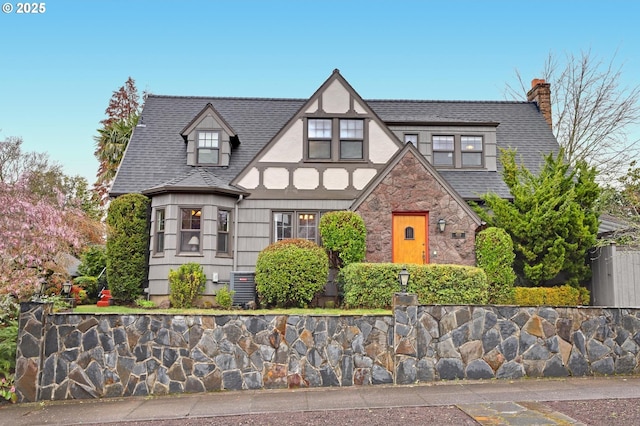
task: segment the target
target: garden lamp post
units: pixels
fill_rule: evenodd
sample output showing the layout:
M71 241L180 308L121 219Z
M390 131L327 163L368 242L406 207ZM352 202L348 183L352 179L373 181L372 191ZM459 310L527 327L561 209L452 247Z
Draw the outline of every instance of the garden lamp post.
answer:
M67 281L63 283L63 292L65 295L65 297L69 298L70 296L71 286L72 286L71 282Z
M399 282L401 287L401 291L402 293L406 293L408 283L410 275L405 266L402 267L404 268L400 271L399 276Z

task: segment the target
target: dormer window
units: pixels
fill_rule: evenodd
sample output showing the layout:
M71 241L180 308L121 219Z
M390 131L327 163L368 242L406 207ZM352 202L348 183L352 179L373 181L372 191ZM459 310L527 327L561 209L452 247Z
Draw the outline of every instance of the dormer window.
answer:
M307 120L307 133L306 158L310 160L328 160L336 159L349 161L350 160L364 160L366 132L363 119L313 118Z
M443 135L441 136L433 136L432 143L433 141L433 164L436 166L454 166L454 135Z
M220 131L198 131L197 136L197 164L210 164L217 165L219 161L220 135Z
M461 136L461 150L462 154L461 158L463 167L478 167L482 166L482 161L483 141L481 136Z

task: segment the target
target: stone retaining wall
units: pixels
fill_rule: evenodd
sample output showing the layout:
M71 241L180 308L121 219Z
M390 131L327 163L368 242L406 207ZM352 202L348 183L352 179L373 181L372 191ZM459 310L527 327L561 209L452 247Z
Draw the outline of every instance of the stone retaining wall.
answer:
M639 368L640 309L479 306L418 306L415 295L395 295L393 316L303 316L205 315L183 316L143 314L138 315L51 313L49 305L28 303L21 306L16 375L16 388L20 401L55 400L246 389L366 385L390 383L405 384L447 379L467 379L576 376L637 373Z

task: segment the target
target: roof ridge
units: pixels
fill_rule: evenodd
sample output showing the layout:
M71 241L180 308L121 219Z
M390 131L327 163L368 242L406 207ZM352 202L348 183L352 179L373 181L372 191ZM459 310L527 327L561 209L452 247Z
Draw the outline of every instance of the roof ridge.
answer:
M505 101L495 100L448 100L426 99L363 99L367 102L392 102L415 103L481 103L504 104L530 104L536 102L526 101L511 101L503 100Z
M177 95L165 95L149 94L148 97L159 98L182 99L186 99L223 100L258 100L281 101L305 101L309 98L285 98L263 97L244 97L222 96L193 96L185 95L187 96Z

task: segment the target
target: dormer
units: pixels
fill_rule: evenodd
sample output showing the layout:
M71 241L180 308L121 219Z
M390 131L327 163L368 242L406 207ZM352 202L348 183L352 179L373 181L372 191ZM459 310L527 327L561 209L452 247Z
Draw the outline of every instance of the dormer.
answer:
M228 166L230 160L232 148L236 148L240 143L237 134L229 124L224 120L211 103L208 103L180 133L187 144L187 165L196 166Z

